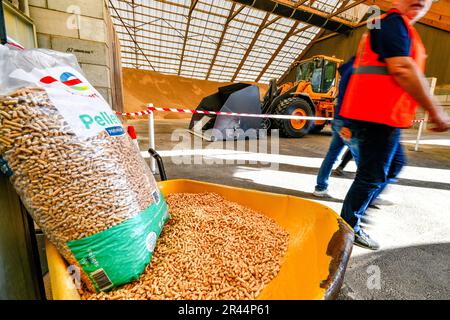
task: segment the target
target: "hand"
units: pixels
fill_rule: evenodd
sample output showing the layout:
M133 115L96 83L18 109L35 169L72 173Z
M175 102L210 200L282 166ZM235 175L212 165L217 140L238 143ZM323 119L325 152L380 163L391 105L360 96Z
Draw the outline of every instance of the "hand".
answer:
M430 122L434 124L435 126L429 129L430 131L437 132L444 132L450 129L450 120L447 114L443 111L442 111L432 115L430 113Z
M339 134L340 134L340 136L343 140L348 141L351 139L352 135L352 134L349 128L346 127L342 127Z

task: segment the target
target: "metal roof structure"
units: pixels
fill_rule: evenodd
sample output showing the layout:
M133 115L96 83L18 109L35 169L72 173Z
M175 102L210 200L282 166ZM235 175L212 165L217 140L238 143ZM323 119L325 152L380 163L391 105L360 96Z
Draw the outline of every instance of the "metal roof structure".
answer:
M269 0L238 1L218 0L109 0L110 12L121 42L122 52L122 62L124 67L152 70L165 74L171 74L191 78L219 81L244 81L266 83L273 78L277 78L283 74L308 45L325 30L320 27L301 20L289 18L242 4L247 3L253 4L257 1L280 4L279 11L287 12L289 8L299 8L303 11L299 15L311 12L318 15L320 19L337 22L347 27L357 25L369 8L360 0L280 0L276 2Z

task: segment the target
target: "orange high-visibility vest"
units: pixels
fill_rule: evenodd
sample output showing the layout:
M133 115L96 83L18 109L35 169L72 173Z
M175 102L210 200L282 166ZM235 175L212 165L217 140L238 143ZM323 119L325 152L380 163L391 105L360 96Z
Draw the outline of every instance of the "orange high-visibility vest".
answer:
M370 32L366 32L363 36L360 42L354 64L354 71L349 81L341 108L340 115L346 118L357 120L379 123L401 128L410 127L415 117L415 114L418 104L395 80L393 76L388 73L387 64L378 60L379 55L371 49ZM414 60L423 72L425 68L426 57L425 48L419 35L409 19L406 16L402 15L404 21L411 39L411 46L410 55ZM400 13L397 9L393 9L378 18L382 19L395 12Z

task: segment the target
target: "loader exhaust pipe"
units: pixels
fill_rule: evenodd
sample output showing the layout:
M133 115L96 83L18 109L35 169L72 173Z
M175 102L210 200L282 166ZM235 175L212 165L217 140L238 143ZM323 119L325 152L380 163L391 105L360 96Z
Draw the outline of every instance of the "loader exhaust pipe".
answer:
M290 6L271 0L231 0L234 2L255 8L287 18L293 19L302 22L307 23L331 31L340 33L344 33L348 31L353 29L353 27L349 25L328 19L322 15L310 12L301 8L294 8Z

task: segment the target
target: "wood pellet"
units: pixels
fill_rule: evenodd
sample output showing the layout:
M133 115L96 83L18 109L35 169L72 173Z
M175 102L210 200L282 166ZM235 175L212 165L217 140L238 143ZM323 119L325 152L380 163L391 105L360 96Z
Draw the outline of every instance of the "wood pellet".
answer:
M87 291L80 290L82 299L100 300L137 299L256 299L266 285L278 274L288 243L289 234L272 219L251 209L225 199L219 195L212 193L193 194L181 193L168 195L167 202L171 218L164 228L158 242L151 261L144 272L137 281L130 283L106 293L93 294Z
M11 179L25 206L44 233L69 263L79 266L65 242L77 240L108 229L134 216L151 205L153 200L151 193L156 187L153 177L147 165L140 155L138 150L128 135L111 137L104 131L93 138L79 139L60 115L44 90L37 88L25 88L4 96L0 96L0 152L13 172ZM86 274L81 272L82 279L92 291L94 289Z

